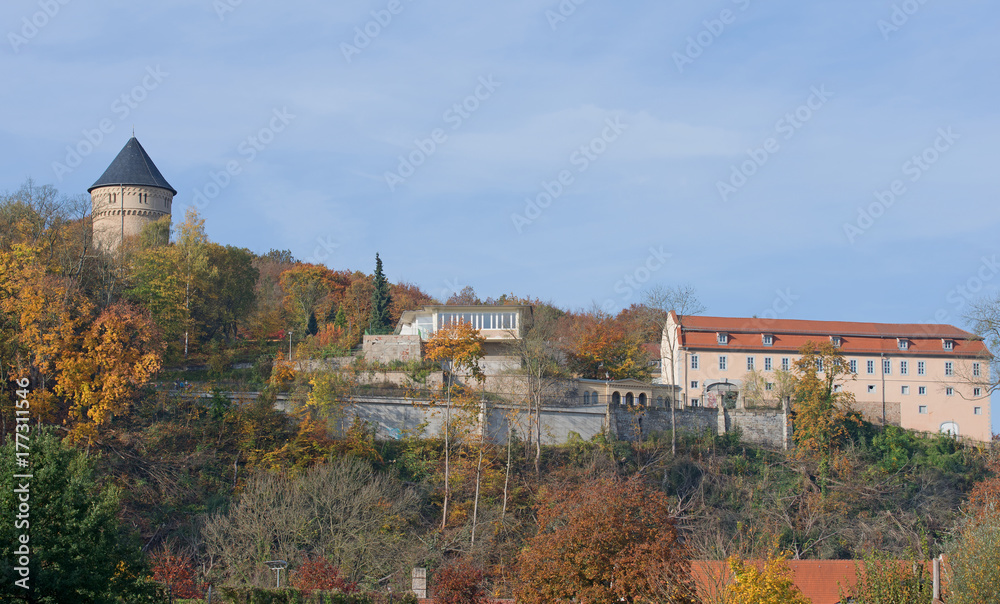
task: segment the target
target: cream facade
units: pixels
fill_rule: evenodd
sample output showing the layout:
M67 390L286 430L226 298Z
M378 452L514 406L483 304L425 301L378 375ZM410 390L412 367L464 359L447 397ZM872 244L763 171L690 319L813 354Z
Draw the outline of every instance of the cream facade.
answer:
M679 386L676 405L696 407L746 407L750 401L760 406L780 406L791 394L787 378L800 356L799 349L808 342L831 342L840 349L854 374L840 387L854 395L857 410L876 423L884 422L919 431L948 433L981 441L992 440L989 389L991 355L980 338L950 325L911 325L708 317L679 317L671 312L662 335L663 382Z

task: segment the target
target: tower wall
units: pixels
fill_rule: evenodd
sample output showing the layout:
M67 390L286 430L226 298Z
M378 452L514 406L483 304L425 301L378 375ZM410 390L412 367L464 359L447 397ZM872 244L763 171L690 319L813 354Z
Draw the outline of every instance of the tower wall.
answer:
M170 217L173 194L168 190L157 187L132 185L114 185L92 189L91 193L93 226L93 239L95 247L104 251L113 251L121 245L123 229L125 239L139 234L145 225L156 221L165 216ZM124 211L124 221L121 219Z

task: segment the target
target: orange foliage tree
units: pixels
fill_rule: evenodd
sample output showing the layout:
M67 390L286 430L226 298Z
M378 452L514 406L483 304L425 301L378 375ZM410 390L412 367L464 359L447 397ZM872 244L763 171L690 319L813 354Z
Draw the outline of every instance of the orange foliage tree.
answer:
M292 586L310 596L314 590L337 590L344 593L352 593L357 591L357 584L349 581L340 575L340 570L327 559L322 557L317 557L304 561L292 577Z
M642 348L643 340L641 332L626 330L626 322L598 312L578 317L571 338L569 353L571 369L582 377L592 379L621 379L634 378L646 381L650 376L649 360Z
M542 493L537 509L539 530L518 556L515 596L520 604L549 604L559 602L657 602L687 604L695 602L687 549L679 541L667 497L661 492L646 488L637 477L624 482L617 479L599 478L574 487L551 489Z
M78 420L104 424L135 398L138 392L161 367L162 345L156 325L147 310L125 303L118 303L107 308L94 320L82 335L78 346L73 352L62 355L56 363L60 371L56 392L71 401L71 414Z
M801 358L795 362L796 386L792 410L794 417L794 440L801 451L826 455L840 446L848 435L847 426L854 418L851 407L854 403L854 395L846 391L838 391L837 386L843 383L847 376L853 377L846 360L840 351L830 341L819 344L808 342L800 349Z
M482 604L489 601L488 595L484 587L485 572L479 567L467 560L459 560L448 563L435 573L432 593L436 604Z
M195 570L193 561L188 557L172 555L163 551L153 555L152 560L153 580L160 583L169 588L172 596L176 598L201 598L204 594L204 590L199 589L195 581Z

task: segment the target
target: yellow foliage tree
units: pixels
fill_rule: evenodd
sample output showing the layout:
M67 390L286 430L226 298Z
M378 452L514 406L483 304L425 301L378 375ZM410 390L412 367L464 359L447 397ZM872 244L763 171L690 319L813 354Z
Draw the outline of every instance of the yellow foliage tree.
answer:
M162 344L157 327L147 311L126 303L118 303L107 308L95 319L81 336L78 347L65 353L58 359L59 379L55 391L71 401L70 415L81 422L89 421L96 425L104 424L136 398L138 392L161 367L162 357Z
M733 557L727 561L734 575L734 581L727 587L724 600L726 604L810 604L810 600L803 595L793 582L786 555L782 554L777 556L770 556L761 568Z
M826 455L838 447L846 437L848 422L852 419L851 408L855 401L853 394L840 390L836 387L844 382L845 376L853 376L845 359L839 350L830 342L819 344L808 342L800 350L801 358L795 362L797 382L792 410L794 414L794 439L801 451Z

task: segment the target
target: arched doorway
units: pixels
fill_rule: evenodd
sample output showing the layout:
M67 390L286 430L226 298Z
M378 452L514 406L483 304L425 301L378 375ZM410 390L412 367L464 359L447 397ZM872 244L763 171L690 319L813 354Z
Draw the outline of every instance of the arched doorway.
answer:
M612 403L615 405L620 405L621 403L621 396L620 392L616 391L612 394Z
M634 403L634 398L633 394L634 393L628 392L625 397L625 404L628 406L632 406Z
M645 393L640 393L639 397L638 398L638 402L640 406L645 407L647 404L647 397Z

